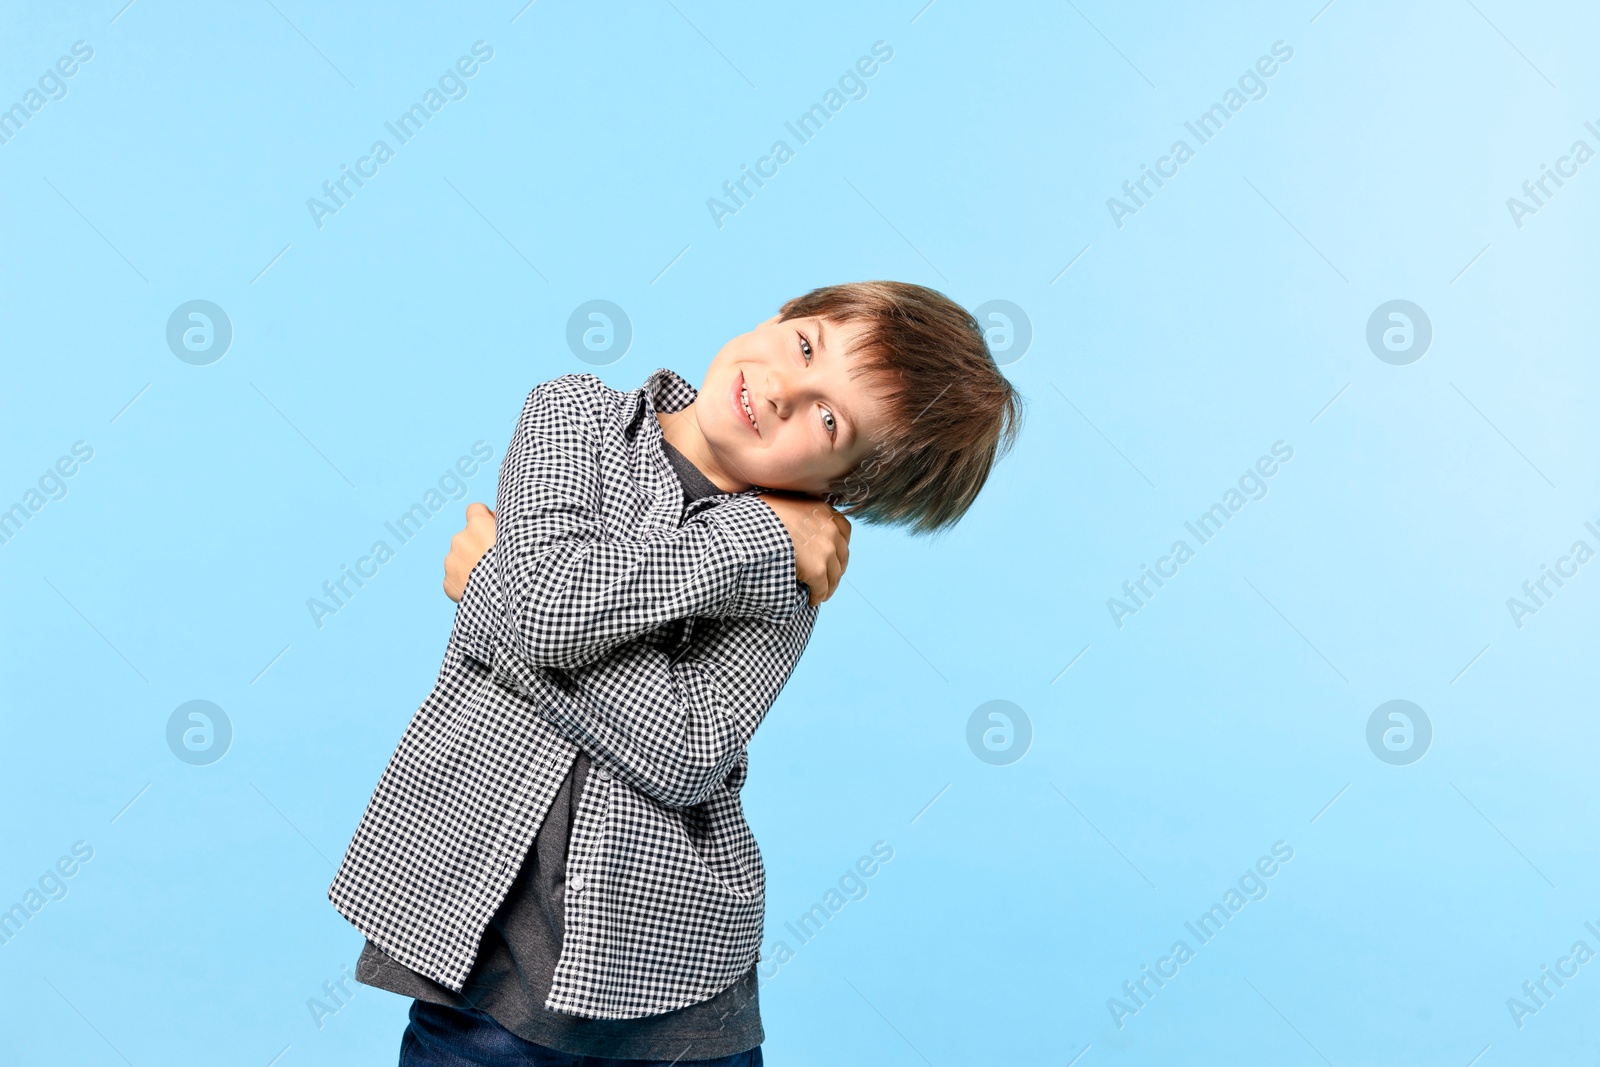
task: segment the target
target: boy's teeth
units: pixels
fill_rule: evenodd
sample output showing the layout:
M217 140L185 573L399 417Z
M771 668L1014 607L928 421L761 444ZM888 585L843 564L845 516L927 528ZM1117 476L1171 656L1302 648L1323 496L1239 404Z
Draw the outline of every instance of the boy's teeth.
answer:
M755 420L749 406L748 395L748 390L746 386L741 386L740 401L744 411L753 427L755 427Z

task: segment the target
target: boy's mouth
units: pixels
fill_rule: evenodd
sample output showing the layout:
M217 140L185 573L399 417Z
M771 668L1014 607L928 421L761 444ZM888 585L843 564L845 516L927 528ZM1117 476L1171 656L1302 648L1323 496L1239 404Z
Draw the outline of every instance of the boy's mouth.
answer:
M748 426L759 436L759 426L751 406L749 391L744 378L744 374L741 370L733 383L732 400L737 416L745 421Z

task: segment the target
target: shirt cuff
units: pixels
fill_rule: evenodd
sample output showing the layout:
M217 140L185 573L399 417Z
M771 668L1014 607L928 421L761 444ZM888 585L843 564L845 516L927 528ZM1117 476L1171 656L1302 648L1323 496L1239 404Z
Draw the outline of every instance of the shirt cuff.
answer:
M492 559L496 549L492 544L471 571L457 607L452 635L470 655L482 663L491 664L495 647L494 638L505 624L503 602L495 575Z
M772 624L786 623L809 599L808 588L797 578L794 545L787 528L774 510L754 495L736 497L707 509L700 517L723 537L740 560L740 573L732 594L715 613L719 617L753 617Z

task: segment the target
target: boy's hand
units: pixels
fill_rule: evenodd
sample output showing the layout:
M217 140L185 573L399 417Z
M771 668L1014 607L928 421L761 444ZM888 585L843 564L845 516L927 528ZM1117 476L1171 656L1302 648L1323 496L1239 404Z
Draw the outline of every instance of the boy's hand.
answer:
M757 497L774 510L789 532L794 545L797 577L810 589L810 605L815 607L832 596L847 566L851 525L848 519L826 503L808 496L761 493Z
M450 551L444 562L445 576L443 586L448 598L459 603L472 570L494 542L496 528L495 513L480 502L474 502L466 508L466 526L452 537Z

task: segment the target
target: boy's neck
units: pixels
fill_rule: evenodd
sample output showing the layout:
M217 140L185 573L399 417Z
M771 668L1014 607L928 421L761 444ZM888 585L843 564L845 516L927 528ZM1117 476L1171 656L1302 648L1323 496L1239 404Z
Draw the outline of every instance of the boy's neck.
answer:
M681 453L709 480L724 492L740 492L753 487L750 483L731 476L721 470L711 453L708 445L699 429L693 402L683 409L670 413L657 411L656 416L666 441Z

